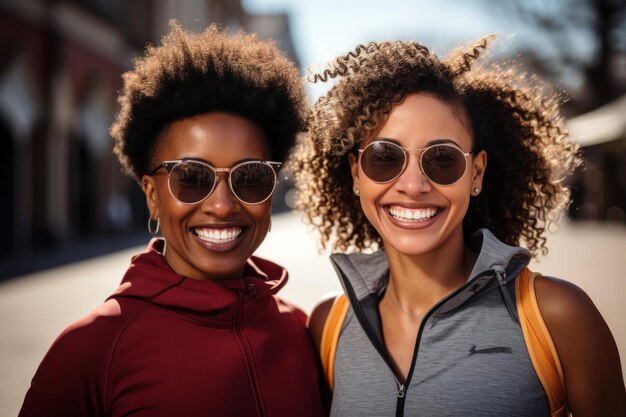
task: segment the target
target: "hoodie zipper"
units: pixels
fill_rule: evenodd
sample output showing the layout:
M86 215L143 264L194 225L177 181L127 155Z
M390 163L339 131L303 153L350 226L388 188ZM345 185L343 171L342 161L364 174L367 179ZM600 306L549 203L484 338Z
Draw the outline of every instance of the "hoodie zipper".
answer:
M244 304L243 294L238 291L237 294L237 310L235 319L233 325L233 331L236 340L243 354L244 362L248 376L254 399L257 413L257 416L264 417L268 415L260 386L258 373L252 352L252 347L242 328Z
M459 288L441 300L434 306L429 311L424 317L420 325L416 339L411 365L406 379L404 384L400 383L395 374L386 353L386 349L379 344L374 332L371 328L363 310L349 281L343 272L338 268L336 268L342 277L345 284L346 293L349 299L355 315L361 324L363 330L370 341L389 368L396 382L398 388L397 395L396 417L403 417L406 395L412 378L422 336L424 327L429 318L438 308L449 300L457 295L469 286L480 277L491 274L495 274L494 270L485 271L479 274Z

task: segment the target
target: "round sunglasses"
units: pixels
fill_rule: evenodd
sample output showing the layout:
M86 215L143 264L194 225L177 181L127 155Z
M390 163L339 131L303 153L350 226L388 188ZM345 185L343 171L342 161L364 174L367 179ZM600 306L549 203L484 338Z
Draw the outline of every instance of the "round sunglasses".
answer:
M445 143L432 145L424 148L410 150L395 143L383 140L378 140L369 144L364 148L359 150L359 163L366 176L375 182L382 183L390 182L398 178L404 171L408 162L408 154L415 151L420 153L419 160L420 168L425 177L434 183L441 185L452 185L462 178L467 168L467 162L466 157L472 154L471 152L465 153L455 145Z
M283 163L270 161L244 161L230 168L216 168L207 163L201 161L182 159L165 161L150 172L153 176L159 169L164 168L169 173L168 180L168 187L175 199L184 204L197 204L209 197L216 187L219 173L228 174L228 184L231 191L236 198L243 203L250 205L263 203L273 194L277 181L277 175Z

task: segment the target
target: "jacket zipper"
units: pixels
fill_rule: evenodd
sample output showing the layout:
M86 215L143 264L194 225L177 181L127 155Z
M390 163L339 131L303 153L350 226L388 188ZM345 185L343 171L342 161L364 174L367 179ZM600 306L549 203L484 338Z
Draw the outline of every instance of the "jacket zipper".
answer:
M490 274L494 274L493 269L479 274L449 295L441 300L428 311L421 323L416 340L413 356L408 374L404 386L404 396L398 398L396 413L396 417L404 417L404 409L406 393L412 378L423 332L424 327L430 316L432 316L438 308L449 300L456 296L469 286L480 277Z
M345 283L346 294L351 302L350 304L366 335L389 368L396 382L398 388L397 395L396 417L403 417L406 395L406 393L409 387L416 361L424 326L427 321L434 312L443 304L461 292L477 279L488 274L494 274L494 270L485 271L479 274L433 306L425 316L420 325L415 345L410 369L404 384L400 383L394 372L384 346L380 346L359 303L352 287L349 281L343 272L337 266L336 268Z
M238 306L234 324L234 332L237 342L243 350L244 356L244 362L247 371L250 375L250 383L256 406L257 416L263 417L267 416L267 411L265 410L263 397L259 383L258 375L255 362L251 353L252 349L249 342L242 329L243 315L244 305L242 292L238 292Z

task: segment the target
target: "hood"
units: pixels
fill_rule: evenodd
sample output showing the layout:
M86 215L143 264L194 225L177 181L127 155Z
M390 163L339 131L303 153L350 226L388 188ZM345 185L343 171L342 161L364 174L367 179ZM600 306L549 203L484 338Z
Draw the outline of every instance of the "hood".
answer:
M137 298L161 306L182 311L190 311L198 313L228 314L237 300L244 296L248 299L260 299L275 294L286 284L288 277L287 271L282 267L269 261L253 256L247 260L242 277L228 280L198 280L179 275L168 265L163 256L165 241L161 239L152 239L146 251L133 257L129 268L123 278L121 286L110 298Z
M453 310L478 293L499 286L503 291L503 296L510 311L512 301L508 292L503 287L525 267L530 260L530 252L525 248L509 246L500 241L487 229L480 229L466 238L466 245L479 254L466 285L457 293L448 299L438 308L438 312L443 313ZM357 253L353 254L331 254L331 260L340 277L342 284L347 295L360 303L364 302L370 304L373 297L377 299L380 291L386 286L389 268L385 252L381 251L370 254Z

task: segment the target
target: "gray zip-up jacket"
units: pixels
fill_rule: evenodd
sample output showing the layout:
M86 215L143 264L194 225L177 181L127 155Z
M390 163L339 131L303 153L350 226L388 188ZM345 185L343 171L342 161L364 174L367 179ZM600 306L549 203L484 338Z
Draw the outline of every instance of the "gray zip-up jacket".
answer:
M486 229L481 229L466 240L466 244L480 254L466 284L442 300L426 314L418 331L411 368L404 384L400 383L393 373L383 340L377 305L388 279L388 264L385 252L369 254L336 254L331 257L351 305L342 327L334 364L334 388L331 416L547 416L549 412L548 400L532 365L519 323L515 304L514 279L529 262L530 254L526 249L505 245Z

